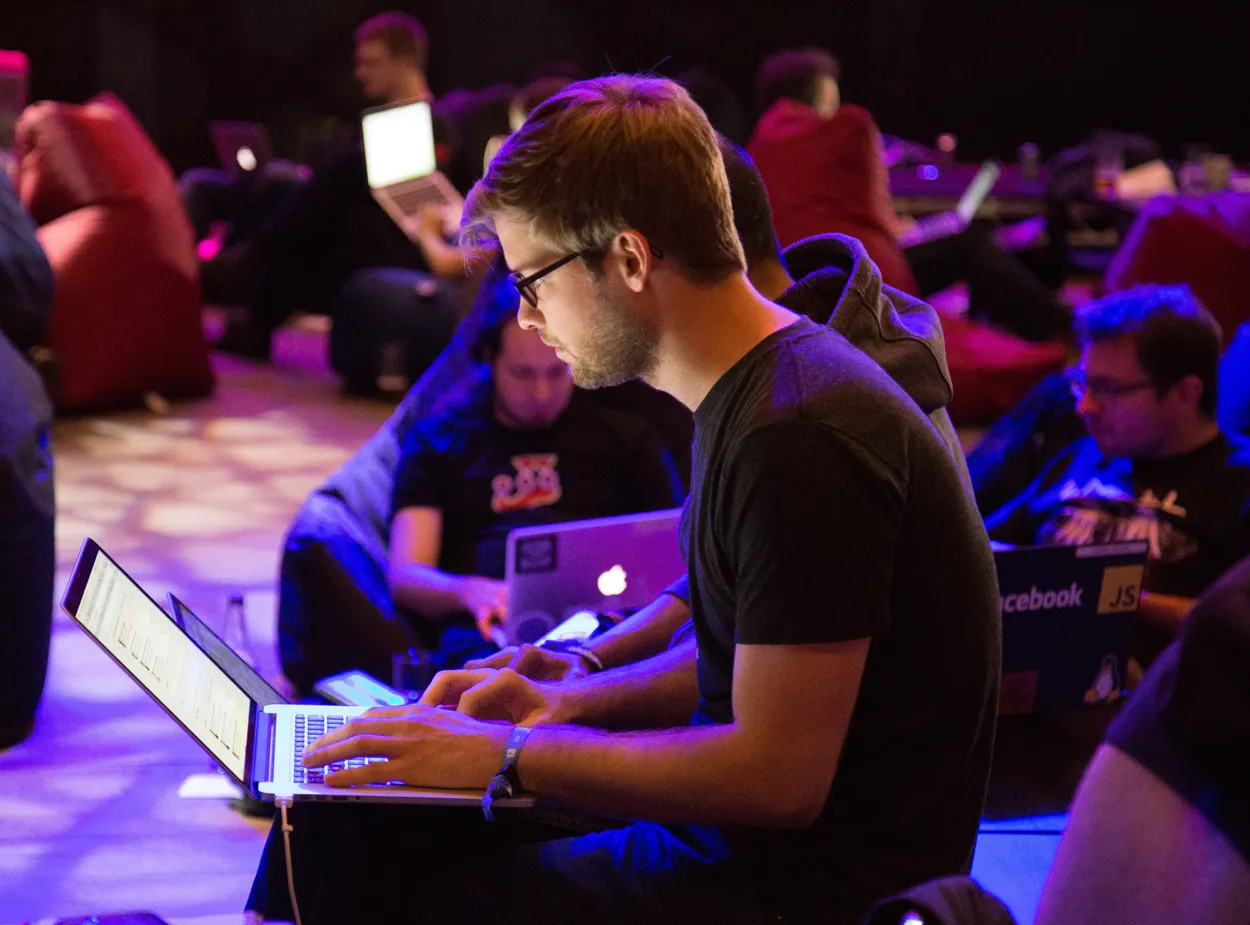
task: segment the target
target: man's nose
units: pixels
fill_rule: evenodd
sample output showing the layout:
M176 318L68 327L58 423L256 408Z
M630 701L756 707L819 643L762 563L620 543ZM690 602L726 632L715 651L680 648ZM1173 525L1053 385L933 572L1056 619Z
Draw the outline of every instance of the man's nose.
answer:
M552 396L552 387L546 377L538 377L534 386L533 393L535 399L540 402L546 402Z
M519 326L524 330L532 330L538 328L538 322L541 318L541 313L526 300L522 297L518 310L517 318Z

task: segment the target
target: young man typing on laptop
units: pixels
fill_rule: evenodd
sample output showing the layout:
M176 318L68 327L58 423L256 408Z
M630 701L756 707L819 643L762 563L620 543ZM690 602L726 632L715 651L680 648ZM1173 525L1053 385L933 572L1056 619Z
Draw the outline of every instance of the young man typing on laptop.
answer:
M999 672L999 605L992 559L979 518L946 447L913 401L878 366L839 335L766 300L747 282L720 154L707 119L678 86L663 80L619 76L574 85L541 106L502 150L465 207L468 238L497 237L524 299L519 318L570 363L575 381L589 388L642 377L696 411L694 481L682 528L700 659L591 685L575 704L509 671L445 674L429 695L459 708L373 712L321 741L306 759L318 765L364 754L387 757L376 769L330 776L333 786L401 779L433 786L519 788L598 813L645 820L595 835L540 841L525 827L328 807L295 807L292 854L297 892L319 920L420 918L423 901L460 921L858 921L873 900L913 883L969 868L988 775ZM250 907L284 915L286 857L272 835ZM600 727L526 726L561 717Z

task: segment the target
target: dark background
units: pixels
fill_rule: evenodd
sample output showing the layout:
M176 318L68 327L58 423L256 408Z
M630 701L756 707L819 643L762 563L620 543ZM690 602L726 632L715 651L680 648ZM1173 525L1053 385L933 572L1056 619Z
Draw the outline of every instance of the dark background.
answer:
M624 5L582 0L135 0L0 0L0 47L23 49L32 57L32 97L81 101L103 88L113 90L130 105L176 168L214 161L205 127L211 117L265 121L281 154L298 154L301 127L327 114L352 119L361 106L351 74L351 28L382 8L402 8L422 18L432 37L430 80L435 93L523 79L534 64L553 59L575 60L591 73L652 68L669 75L693 64L705 64L731 83L749 109L754 70L763 54L810 43L830 47L843 63L843 98L869 106L885 131L929 143L939 131L955 132L963 157L1012 156L1021 141L1036 141L1046 156L1102 127L1144 132L1159 139L1172 157L1193 141L1250 160L1250 121L1245 116L1250 2L1115 0L856 0L737 2L733 0L634 0Z

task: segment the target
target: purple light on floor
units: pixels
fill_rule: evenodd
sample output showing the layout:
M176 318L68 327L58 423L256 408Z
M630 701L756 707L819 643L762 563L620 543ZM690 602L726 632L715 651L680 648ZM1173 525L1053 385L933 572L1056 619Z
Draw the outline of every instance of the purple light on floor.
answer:
M940 171L935 165L929 164L924 164L917 168L917 173L920 178L929 181L935 181L940 175Z

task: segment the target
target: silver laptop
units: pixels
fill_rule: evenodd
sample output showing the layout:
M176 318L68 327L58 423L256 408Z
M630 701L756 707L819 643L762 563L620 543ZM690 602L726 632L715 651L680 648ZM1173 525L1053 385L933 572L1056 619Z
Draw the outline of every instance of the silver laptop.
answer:
M308 744L365 711L361 708L261 702L214 659L91 539L85 541L61 602L65 612L202 747L238 785L255 798L286 796L299 800L346 801L406 801L425 804L478 806L483 793L479 790L441 790L385 784L335 789L323 783L325 772L383 759L361 759L328 768L303 769L299 761ZM507 801L510 806L532 806L531 797Z
M509 533L506 549L506 579L509 595L509 615L506 632L510 644L533 643L578 610L630 610L644 607L687 571L679 546L678 531L681 509L654 512L517 529Z
M215 120L210 123L210 134L222 168L229 172L251 172L260 169L274 157L267 130L261 123Z
M431 107L427 102L417 101L390 105L367 110L362 116L362 132L368 181L373 197L401 227L408 226L426 203L442 206L460 201L459 194L437 167Z
M996 160L992 159L984 162L953 210L921 218L916 223L916 227L900 239L900 245L906 248L952 236L965 230L975 217L989 195L1001 174L1001 164Z

